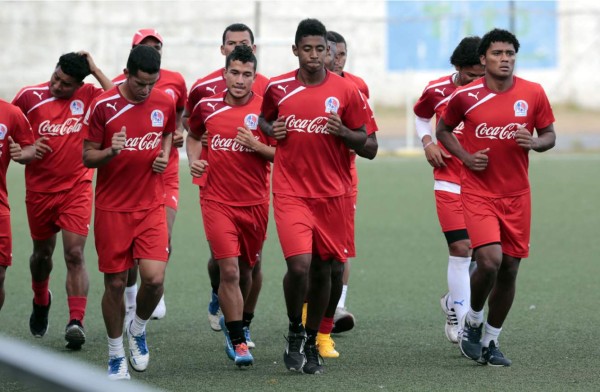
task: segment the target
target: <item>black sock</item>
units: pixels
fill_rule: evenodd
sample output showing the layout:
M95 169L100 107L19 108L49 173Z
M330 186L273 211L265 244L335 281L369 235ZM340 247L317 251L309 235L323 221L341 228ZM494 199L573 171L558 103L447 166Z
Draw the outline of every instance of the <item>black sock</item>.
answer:
M241 319L236 321L226 322L226 327L229 333L230 338L232 343L234 347L238 344L246 342L245 337L243 331L243 323Z
M219 285L211 285L212 289L212 292L216 295L218 296Z
M307 328L306 329L307 338L306 343L308 345L315 345L316 343L316 336L318 332L319 331Z
M302 324L302 320L301 316L295 317L288 316L289 320L289 331L295 333L300 333L304 331L304 328Z
M251 313L243 312L243 317L242 319L244 328L245 327L249 327L254 316L254 313Z

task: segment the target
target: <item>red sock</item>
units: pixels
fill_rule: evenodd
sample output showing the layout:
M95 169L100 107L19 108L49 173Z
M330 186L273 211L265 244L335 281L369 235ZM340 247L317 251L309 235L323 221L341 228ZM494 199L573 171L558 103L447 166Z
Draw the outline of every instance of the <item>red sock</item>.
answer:
M34 303L41 306L47 306L50 300L49 295L48 286L49 288L49 278L40 282L32 280L32 287L34 294Z
M333 317L329 318L327 317L323 317L319 328L319 333L324 334L330 334L333 328L334 321Z
M85 314L85 310L87 302L87 297L68 297L68 304L70 316L70 320L74 319L79 320L83 325L83 321Z

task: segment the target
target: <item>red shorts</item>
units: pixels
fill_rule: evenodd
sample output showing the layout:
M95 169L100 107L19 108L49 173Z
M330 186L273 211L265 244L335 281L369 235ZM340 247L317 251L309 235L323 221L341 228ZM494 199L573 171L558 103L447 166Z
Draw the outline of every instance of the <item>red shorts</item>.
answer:
M77 183L70 189L54 193L47 193L26 191L26 206L31 236L35 240L44 240L49 238L62 229L83 236L88 235L92 209L92 182L88 180L84 180Z
M165 182L164 186L165 192L165 198L164 200L165 206L177 211L178 207L179 193L179 182L177 181L175 182L168 182L170 183Z
M355 240L355 221L357 198L357 190L355 186L352 193L352 194L347 197L348 208L350 212L347 216L347 225L348 223L347 232L348 237L347 240L348 258L352 258L356 257Z
M436 204L437 213L440 225L444 233L456 230L466 229L462 203L460 194L445 191L437 190L434 191Z
M10 215L0 215L0 266L4 266L7 267L12 265L12 241L11 230Z
M134 259L144 259L167 262L169 256L168 245L168 233L164 205L160 206L149 210L129 212L115 212L98 209L95 210L94 230L95 234L95 243L98 256L99 270L104 273L116 273L125 271L134 266Z
M206 236L213 254L213 258L217 260L234 257L238 257L247 262L253 267L257 261L265 239L268 221L269 205L268 203L258 205L238 207L232 206L211 200L203 200L202 214Z
M345 196L324 198L304 198L285 195L274 194L274 214L280 242L285 258L303 254L316 254L323 260L335 259L342 262L347 261L349 252L348 235L348 216L351 215L349 197Z
M525 194L512 197L493 198L463 193L462 198L466 226L471 242L471 247L475 248L492 243L500 243L504 254L518 258L527 258L529 253L531 210L530 192Z

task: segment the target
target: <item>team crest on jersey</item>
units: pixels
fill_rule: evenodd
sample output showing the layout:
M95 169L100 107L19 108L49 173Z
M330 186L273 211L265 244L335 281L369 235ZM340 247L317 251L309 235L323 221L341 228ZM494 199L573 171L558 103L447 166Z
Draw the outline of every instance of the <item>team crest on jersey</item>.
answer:
M7 134L8 130L6 125L0 123L0 140L4 140Z
M173 89L169 88L163 91L166 93L175 101L176 99L175 93Z
M527 115L528 109L528 105L526 101L522 100L519 100L515 102L514 107L515 117L526 117Z
M251 113L247 115L246 115L244 119L244 125L250 130L256 130L258 126L258 115Z
M80 100L73 100L70 105L70 108L72 115L83 115L84 113L84 105L82 101Z
M325 101L325 112L328 113L337 113L338 110L340 105L339 100L335 97L328 97Z
M162 111L158 110L154 110L153 112L152 110L151 117L152 127L163 127L164 121L164 115Z

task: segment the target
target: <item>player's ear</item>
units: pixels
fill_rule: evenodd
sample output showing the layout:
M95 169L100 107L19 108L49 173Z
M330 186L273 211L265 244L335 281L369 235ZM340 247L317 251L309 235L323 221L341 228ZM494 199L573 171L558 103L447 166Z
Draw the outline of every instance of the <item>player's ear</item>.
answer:
M480 60L481 66L482 64L485 68L486 63L485 59L485 55L480 55Z
M293 46L292 44L292 49L293 53L297 58L298 56L298 49L295 44Z
M221 53L224 57L225 55L225 50L224 45L221 45L220 48Z

